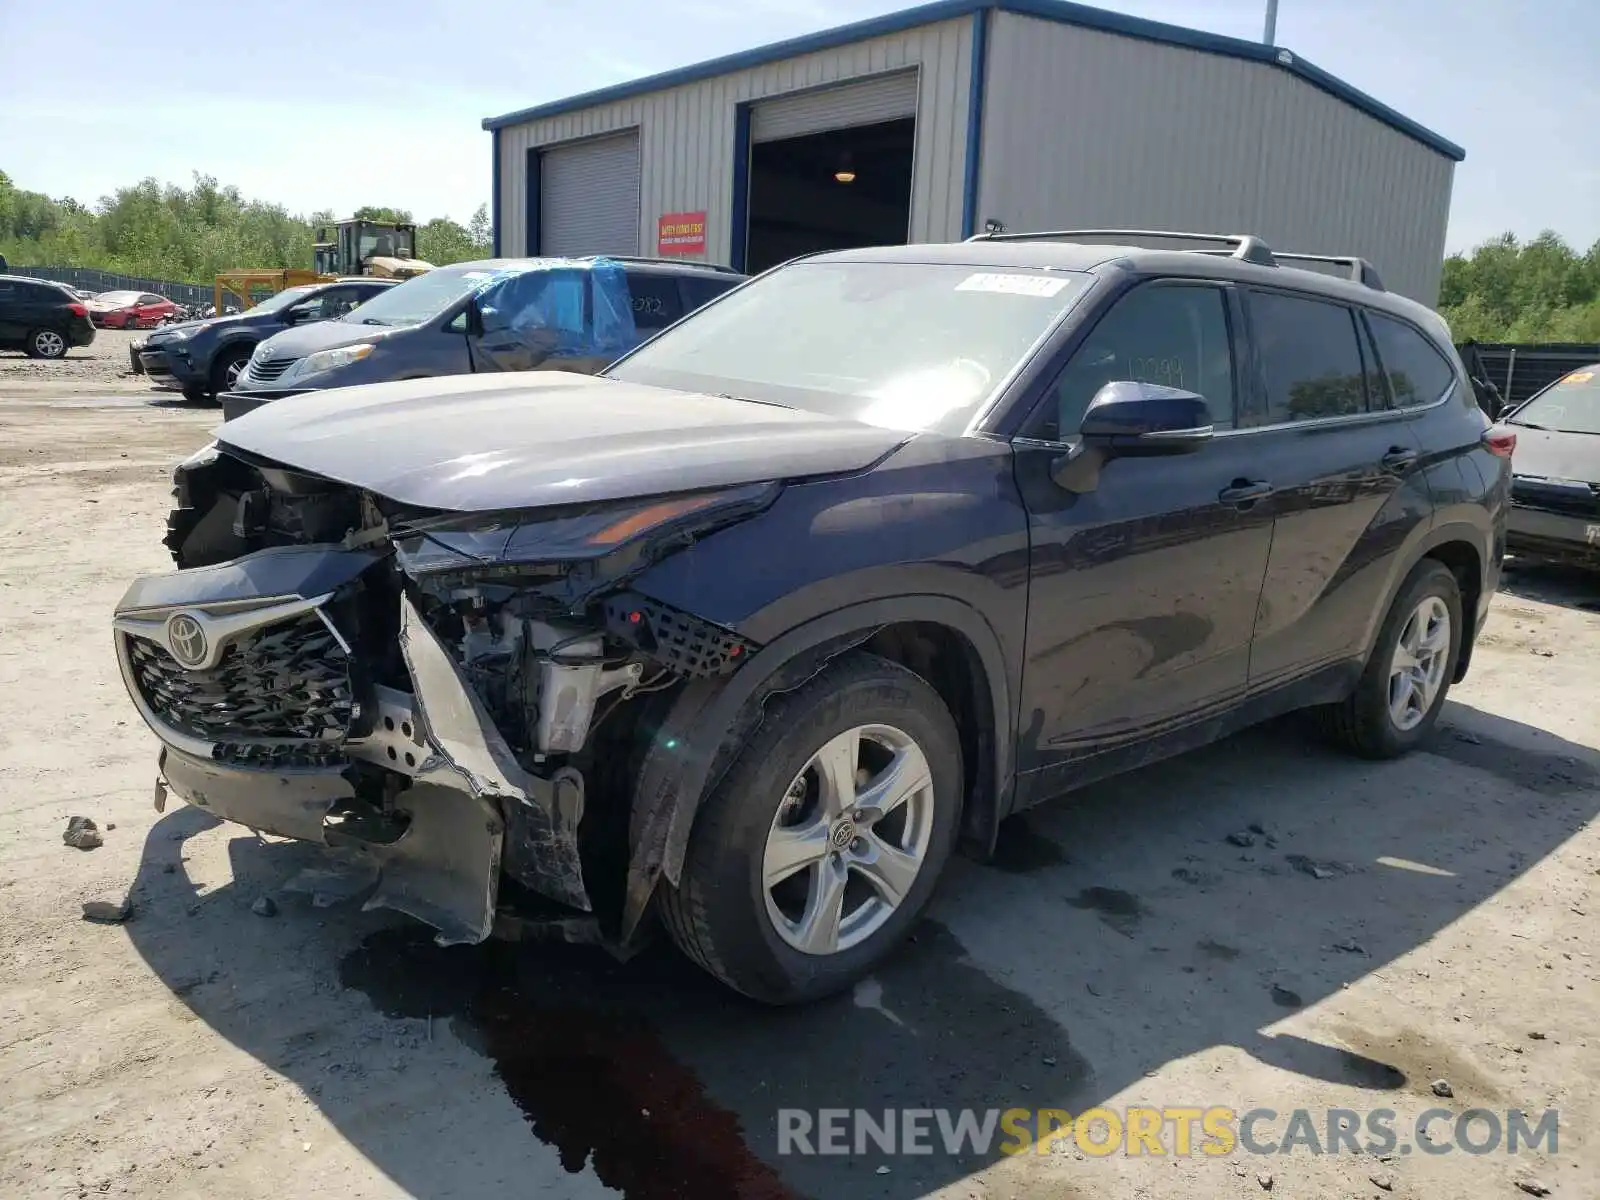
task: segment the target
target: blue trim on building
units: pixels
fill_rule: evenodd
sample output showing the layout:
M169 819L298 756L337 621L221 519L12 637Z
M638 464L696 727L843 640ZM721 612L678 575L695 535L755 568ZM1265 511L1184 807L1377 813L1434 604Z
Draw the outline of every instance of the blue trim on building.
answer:
M973 24L963 187L962 238L971 237L977 230L983 113L986 90L987 43L990 10L985 8L973 13Z
M499 128L491 130L492 160L491 225L492 257L500 257L502 241L502 220L501 215L502 197L501 135Z
M751 147L751 106L747 103L740 103L735 110L734 149L731 216L732 220L729 263L734 270L743 273L746 269L749 228L749 199Z
M493 130L682 85L808 53L827 50L937 22L971 16L985 10L1002 11L1275 66L1306 81L1456 161L1464 160L1465 150L1372 97L1284 49L1108 11L1062 0L936 0L913 8L730 55L485 120L482 128Z
M525 229L524 254L530 257L537 256L541 250L541 203L542 173L541 152L537 147L526 150L525 173Z

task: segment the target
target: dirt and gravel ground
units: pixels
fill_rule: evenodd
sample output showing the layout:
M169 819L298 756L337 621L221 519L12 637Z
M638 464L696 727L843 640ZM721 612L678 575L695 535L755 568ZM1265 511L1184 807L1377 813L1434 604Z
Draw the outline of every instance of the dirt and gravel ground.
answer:
M31 359L20 352L0 351L0 397L56 397L86 395L143 395L160 398L176 398L175 393L153 389L146 377L133 374L130 368L129 348L131 343L149 336L149 330L134 331L99 329L90 346L72 349L62 360L48 361Z
M106 389L39 388L37 370L0 357L0 1196L14 1197L599 1197L1033 1198L1520 1197L1537 1183L1558 1198L1600 1196L1600 972L1594 928L1599 906L1600 588L1556 575L1518 576L1502 596L1470 680L1455 692L1434 747L1395 765L1352 762L1279 725L1110 783L1009 827L995 865L958 864L914 944L853 995L798 1011L763 1011L733 998L659 945L625 966L589 950L504 945L440 950L403 917L314 904L285 885L319 853L214 822L183 805L153 812L154 742L126 701L109 648L108 613L131 575L165 567L159 544L170 464L202 443L217 416ZM1068 1141L1047 1155L778 1157L778 1108L1120 1108L1137 1104L1277 1110L1254 1130L1258 1143L1284 1139L1292 1109L1310 1109L1321 1141L1327 1108L1396 1112L1394 1152L1313 1156L1303 1140L1282 1155L1092 1156ZM1559 1148L1512 1156L1413 1144L1411 1122L1432 1108L1559 1110ZM88 852L61 843L70 815L99 821L106 844ZM130 898L126 925L85 923L82 902Z

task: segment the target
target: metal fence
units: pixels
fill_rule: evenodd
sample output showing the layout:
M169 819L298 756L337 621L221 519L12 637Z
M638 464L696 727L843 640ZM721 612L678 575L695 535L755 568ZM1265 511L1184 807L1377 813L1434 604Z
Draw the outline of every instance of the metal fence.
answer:
M1567 373L1580 367L1600 362L1600 344L1493 344L1468 342L1457 347L1473 380L1492 384L1503 411L1521 403ZM1488 408L1481 386L1479 392L1480 405Z
M185 306L204 306L213 302L214 290L212 286L167 281L119 274L96 269L71 267L19 266L10 267L10 274L49 280L95 292L122 290L156 293Z

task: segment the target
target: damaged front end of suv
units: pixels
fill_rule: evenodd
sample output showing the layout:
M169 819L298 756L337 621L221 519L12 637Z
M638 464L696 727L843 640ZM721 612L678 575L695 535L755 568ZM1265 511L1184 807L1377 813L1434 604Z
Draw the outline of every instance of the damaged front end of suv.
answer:
M419 505L253 453L224 440L178 467L167 543L180 570L135 581L115 611L116 650L132 701L161 741L158 791L262 832L340 847L379 868L380 881L367 906L402 910L437 928L441 943L478 942L491 935L504 908L502 882L564 907L563 921L619 945L635 933L640 913L623 914L623 896L642 856L630 829L632 772L672 693L690 681L730 674L754 648L743 636L630 590L631 579L710 532L763 511L780 493L780 485L758 479L651 497L465 511Z

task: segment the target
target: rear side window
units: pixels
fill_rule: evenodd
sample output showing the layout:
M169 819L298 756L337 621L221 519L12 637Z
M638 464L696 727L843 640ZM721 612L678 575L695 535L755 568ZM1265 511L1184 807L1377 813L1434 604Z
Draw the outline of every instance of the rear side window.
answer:
M1394 406L1400 408L1432 403L1440 399L1454 382L1454 370L1440 352L1419 332L1407 325L1370 311L1367 318L1375 340L1382 368L1387 377Z
M1367 408L1367 393L1354 313L1343 306L1279 293L1255 292L1250 296L1251 322L1266 390L1266 409L1254 423L1268 425L1363 413Z
M626 277L631 297L634 323L637 329L645 331L661 330L684 316L683 303L678 291L678 279L671 275L628 272Z
M686 312L695 310L736 286L741 280L735 278L721 279L712 277L686 276L678 280L684 300Z

